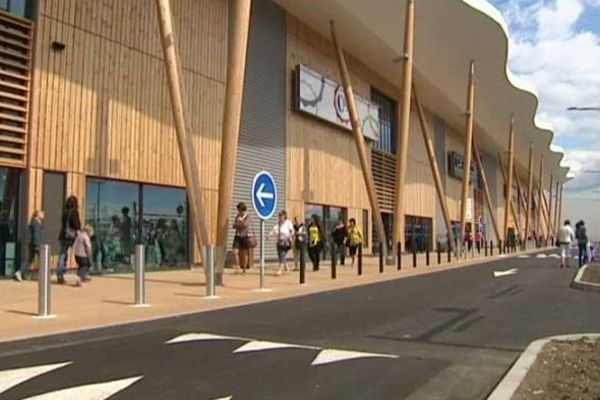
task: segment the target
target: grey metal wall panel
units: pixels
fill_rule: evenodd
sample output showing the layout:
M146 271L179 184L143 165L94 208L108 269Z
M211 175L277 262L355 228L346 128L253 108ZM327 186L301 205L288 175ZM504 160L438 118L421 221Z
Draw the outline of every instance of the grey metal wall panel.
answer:
M241 127L237 159L233 200L230 215L231 222L236 214L235 206L240 202L245 202L252 213L255 233L259 235L259 221L255 215L251 203L251 186L254 175L261 170L268 170L275 179L278 191L278 210L284 210L286 202L286 95L287 71L286 67L287 49L286 12L269 0L254 0L252 7L251 23L248 50ZM268 260L276 259L275 240L266 243L265 248ZM276 218L273 218L265 224L267 233L276 222ZM230 229L229 242L229 249L231 249L234 231ZM255 259L258 260L258 249L255 250Z
M434 116L433 130L435 155L438 165L443 188L446 193L447 166L446 165L447 156L446 158L446 127L444 121L438 117ZM442 210L436 193L435 200L436 198L436 231L437 239L441 242L447 242L447 234Z

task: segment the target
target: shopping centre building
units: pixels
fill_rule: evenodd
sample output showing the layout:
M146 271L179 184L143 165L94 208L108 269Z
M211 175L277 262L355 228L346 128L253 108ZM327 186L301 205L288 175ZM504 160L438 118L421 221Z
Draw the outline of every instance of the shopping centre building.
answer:
M77 195L85 222L96 228L97 261L110 270L130 267L134 243L146 244L148 266L178 266L199 262L186 200L185 183L169 95L155 1L144 0L0 0L0 34L0 275L11 275L28 243L27 222L34 209L46 210L45 239L56 254L61 211L66 196ZM366 234L365 253L379 249L376 229L353 134L330 30L330 20L335 22L339 40L347 58L376 195L391 246L397 175L397 138L400 130L407 0L253 0L251 12L243 100L231 209L241 200L249 204L252 178L260 169L272 172L279 190L278 207L299 218L320 217L328 232L338 218L355 218ZM416 0L415 5L414 55L412 83L423 107L451 223L461 221L464 154L467 122L472 115L474 143L481 154L483 172L473 161L466 207L467 226L482 230L487 240L499 241L497 232L504 232L505 194L507 190L500 162L509 171L509 130L514 115L514 178L510 192L515 211L508 217L508 225L524 233L529 203L531 211L530 233L546 237L558 219L559 188L569 171L559 163L564 155L550 150L553 132L536 123L537 98L531 88L510 75L507 69L508 42L506 29L498 12L483 0ZM171 0L175 38L188 105L194 157L197 162L209 236L215 240L222 130L228 62L228 17L232 10L227 0ZM448 242L446 225L414 101L410 112L403 243L419 250ZM474 106L469 112L467 99L471 64L474 68ZM489 188L491 207L486 207L483 171ZM534 194L528 203L530 174Z

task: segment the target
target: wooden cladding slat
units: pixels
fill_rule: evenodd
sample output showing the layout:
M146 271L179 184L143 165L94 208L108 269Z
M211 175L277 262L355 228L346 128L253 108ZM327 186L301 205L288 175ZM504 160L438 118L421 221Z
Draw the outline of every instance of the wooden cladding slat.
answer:
M26 148L28 127L29 91L31 64L32 24L27 20L18 18L5 12L0 12L0 165L24 167L26 160Z
M383 213L384 212L392 212L393 208L395 191L395 178L396 164L394 156L374 149L371 152L371 157L372 171L375 184L375 189L377 194L379 205Z

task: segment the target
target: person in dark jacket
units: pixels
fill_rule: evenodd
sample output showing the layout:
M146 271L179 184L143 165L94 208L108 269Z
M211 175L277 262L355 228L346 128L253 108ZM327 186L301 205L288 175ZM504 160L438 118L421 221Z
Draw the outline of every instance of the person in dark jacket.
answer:
M588 239L587 232L584 221L579 221L577 225L576 233L576 237L578 244L578 263L580 269L587 260L587 249Z
M44 212L40 210L36 210L33 214L29 224L29 235L28 262L22 264L20 270L15 273L14 279L20 282L25 279L27 274L33 267L35 263L39 258L39 252L43 238L43 226Z
M339 219L332 231L333 251L333 256L336 260L339 256L340 265L345 265L345 249L347 237L347 228L342 219Z
M78 208L78 199L74 196L70 196L66 201L61 220L61 229L59 235L60 249L57 267L57 280L59 284L64 284L64 275L66 271L66 265L69 249L72 247L78 232L81 228L81 223Z

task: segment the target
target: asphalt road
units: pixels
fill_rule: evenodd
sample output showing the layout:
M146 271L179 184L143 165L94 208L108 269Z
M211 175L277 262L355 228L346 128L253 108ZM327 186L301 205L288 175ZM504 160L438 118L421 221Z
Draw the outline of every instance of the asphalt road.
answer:
M535 339L558 334L600 332L599 293L579 291L568 287L576 269L558 269L558 259L533 257L525 259L504 259L488 264L326 293L176 318L11 343L0 345L0 399L131 399L405 399L478 399L486 397L526 346ZM504 271L517 268L516 274L494 277L494 271Z

